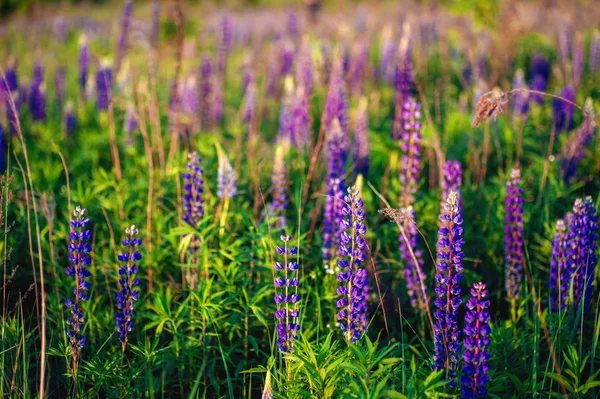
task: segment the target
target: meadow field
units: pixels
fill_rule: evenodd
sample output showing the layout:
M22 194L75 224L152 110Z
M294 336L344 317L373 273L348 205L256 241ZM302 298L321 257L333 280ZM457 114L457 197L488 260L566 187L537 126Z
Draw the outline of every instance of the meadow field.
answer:
M191 2L186 0L87 2L0 1L0 251L2 259L0 346L0 398L600 398L600 308L598 254L600 187L599 103L600 97L600 3L592 1L359 1L341 0Z

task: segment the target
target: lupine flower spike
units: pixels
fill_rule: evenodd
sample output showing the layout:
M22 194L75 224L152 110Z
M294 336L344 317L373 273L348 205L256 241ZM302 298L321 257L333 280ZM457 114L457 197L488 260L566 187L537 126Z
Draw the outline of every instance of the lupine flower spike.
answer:
M365 332L368 325L368 307L367 302L369 291L367 271L361 266L365 259L366 242L364 237L366 233L366 227L364 223L365 214L363 201L356 187L351 187L347 190L348 194L344 198L344 203L342 225L342 231L340 235L340 246L339 253L341 257L338 262L340 270L338 277L340 284L336 292L340 297L336 304L339 309L337 316L339 326L347 340L351 343L356 343Z
M280 239L283 243L283 247L277 245L276 250L278 255L283 256L283 262L275 262L275 275L280 274L284 274L274 278L275 294L274 300L277 308L275 314L277 337L277 343L279 350L283 353L292 353L294 349L294 342L297 338L297 334L300 328L299 323L299 305L300 297L298 293L298 274L299 266L297 262L291 259L292 256L296 256L298 252L296 247L288 247L288 243L293 238L289 235L281 235Z
M559 219L556 224L553 243L552 244L552 256L550 264L549 288L550 292L550 309L555 312L563 308L564 302L568 296L568 292L566 292L564 296L562 290L563 285L566 286L562 281L568 277L567 270L567 229L564 219Z
M460 354L459 333L457 322L457 314L462 301L459 283L462 278L461 274L463 269L462 260L464 256L462 249L464 243L463 239L462 216L459 207L459 195L455 192L450 192L445 207L444 211L440 217L441 224L438 235L439 239L437 244L436 285L435 292L437 297L434 303L437 308L434 313L435 320L434 325L434 369L444 371L444 376L453 387L456 383L455 378Z
M124 353L128 340L128 333L134 329L133 319L135 302L139 299L139 290L140 280L137 276L138 270L137 262L143 258L138 249L142 242L137 236L139 232L135 225L125 229L126 237L122 242L124 249L117 258L123 264L118 272L119 274L119 290L116 296L117 302L117 306L120 311L116 315L116 323L119 334L119 339L122 345L122 350Z
M466 323L463 332L465 337L463 342L465 347L462 357L464 361L462 369L461 384L462 399L477 399L485 397L487 393L485 386L490 380L488 373L489 368L488 361L490 357L490 353L487 349L490 343L489 336L491 329L489 325L490 321L489 309L490 302L486 299L488 292L484 283L479 282L474 284L470 292L471 296L466 305L468 310L465 316Z
M183 203L184 213L183 220L193 228L197 228L204 214L203 203L203 188L204 182L202 178L203 171L200 165L200 158L195 152L188 154L188 160L187 169L184 175L183 193ZM187 276L189 285L193 289L197 288L198 276L198 253L200 244L198 236L193 234L189 243L188 250L190 269ZM205 270L205 278L209 275Z
M89 70L90 57L90 53L87 41L87 37L84 35L82 35L79 40L79 46L78 69L78 81L80 88L81 95L85 97L88 76Z
M108 110L109 105L111 98L113 75L112 70L108 62L104 61L97 71L96 74L97 106L98 111L104 111Z
M523 190L521 186L521 174L519 169L513 169L510 176L510 179L507 183L505 204L504 235L505 286L508 298L511 303L511 315L513 320L516 320L516 301L519 299L521 291L521 282L523 275L524 249L523 226Z
M367 100L364 96L360 101L354 119L355 144L354 149L354 159L356 172L365 176L368 174L369 168L369 157L370 147L368 127L369 122L368 117Z
M223 203L223 207L221 211L220 228L220 235L223 235L226 222L230 199L234 197L237 193L236 174L223 150L217 145L219 162L218 171L218 189L217 193L218 197L222 199Z
M69 247L69 262L72 264L66 268L66 274L71 277L75 278L74 296L65 301L65 305L70 309L71 315L67 322L69 329L67 332L72 358L72 369L74 378L76 377L82 349L85 346L86 338L83 334L84 320L84 310L82 306L83 302L87 301L89 297L88 292L90 285L85 279L91 275L88 267L91 263L90 251L92 250L90 242L92 237L91 231L86 229L90 221L86 216L86 210L78 206L73 213L74 218L70 220Z
M286 218L285 213L288 206L288 201L286 192L287 188L287 180L283 146L278 146L275 153L275 158L273 168L272 181L273 198L271 206L272 216L277 218L274 226L281 231L285 231L286 225Z

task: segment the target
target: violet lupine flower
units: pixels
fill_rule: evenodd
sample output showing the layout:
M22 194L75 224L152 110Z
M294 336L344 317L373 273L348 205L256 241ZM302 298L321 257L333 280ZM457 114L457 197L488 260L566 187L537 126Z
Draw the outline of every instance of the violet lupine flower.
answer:
M294 11L290 11L287 16L287 31L290 37L295 41L299 39L300 35L300 25L298 16Z
M78 80L80 88L81 93L85 96L86 89L89 70L90 56L90 52L87 41L87 37L84 35L82 35L79 40L79 45L78 68Z
M349 139L348 120L348 106L343 72L341 59L338 57L334 64L329 81L329 87L325 105L324 116L325 132L331 132L334 121L337 120L339 124L342 134L343 132L342 138L346 143Z
M66 100L66 71L64 67L60 67L56 72L55 79L55 98L57 110L60 115L63 109L63 106Z
M200 165L201 160L197 153L193 152L188 155L187 169L183 177L184 179L183 189L184 193L183 198L183 204L184 212L183 220L195 229L204 215L203 202L203 186L204 182L202 178L204 172Z
M461 165L459 161L454 161L450 160L445 163L444 168L444 174L442 182L442 202L445 203L446 202L450 192L453 191L460 193L462 184L462 169Z
M562 170L564 181L567 182L572 178L576 171L579 164L584 156L584 151L595 135L596 131L595 119L593 106L591 100L587 99L584 110L589 116L583 122L579 129L571 133L569 138L562 151Z
M53 33L58 42L63 43L65 42L68 35L68 26L66 22L64 16L60 15L54 20L53 29Z
M256 90L256 86L253 80L249 82L247 90L245 91L245 95L242 102L241 113L242 120L246 125L250 125L253 121L256 113L256 99L257 95Z
M219 156L218 177L218 189L217 194L219 198L230 198L234 197L237 193L236 178L236 174L226 156L224 155Z
M133 0L126 0L123 9L121 20L120 32L117 45L116 58L116 62L115 64L117 72L120 68L121 62L127 51L127 41L130 22L133 12Z
M571 218L569 231L567 237L567 263L566 268L567 272L564 280L562 290L565 299L564 307L571 302L577 312L582 305L584 316L589 313L593 288L595 268L597 261L597 243L598 220L592 199L589 195L584 200L576 199L573 209L573 214Z
M336 119L332 124L332 129L327 136L327 153L328 159L327 182L327 195L325 204L324 217L323 244L322 251L325 264L325 268L328 273L334 273L333 268L329 265L329 261L333 259L337 253L336 249L338 245L340 234L343 204L343 193L344 181L343 177L347 151L347 146L339 124Z
M294 100L290 94L288 94L283 98L280 110L279 119L278 142L290 142L292 138L291 139L293 128L293 102Z
M284 245L275 247L277 254L284 257L283 262L275 262L274 266L276 271L283 271L283 277L275 277L274 281L275 291L275 295L274 299L277 309L275 313L277 337L277 344L280 351L284 353L292 353L294 349L294 342L300 329L299 322L299 306L300 296L298 293L298 287L299 281L298 276L299 264L289 258L298 254L297 247L288 248L288 242L293 238L289 235L281 235L280 238Z
M133 319L135 302L139 299L139 290L140 280L137 276L138 270L137 262L143 258L138 249L142 242L137 236L140 231L133 225L126 229L126 238L121 242L125 249L117 258L122 265L118 272L119 274L119 290L116 294L117 304L117 308L121 311L116 314L116 323L119 334L119 339L122 345L122 350L124 353L128 339L128 333L134 329Z
M45 85L43 82L38 84L32 84L30 88L29 96L28 96L30 112L33 120L36 121L46 121L46 102Z
M286 192L287 186L287 181L284 154L283 148L280 146L276 148L272 178L271 180L273 192L272 197L273 198L271 206L272 216L277 218L275 225L275 227L281 231L285 231L286 225L286 219L285 212L288 206L288 201Z
M462 216L459 206L458 193L450 192L443 212L440 216L441 225L438 233L436 273L436 285L435 292L437 297L434 303L437 308L434 313L434 343L435 349L433 358L434 362L433 368L437 370L444 370L444 377L449 380L452 387L456 384L455 377L460 353L459 332L457 322L458 309L462 301L459 283L462 278L461 274L463 269L462 260L464 256L462 249L464 243L463 239Z
M529 94L526 92L518 92L514 95L513 110L513 118L524 118L527 114L529 110ZM524 74L522 70L518 69L515 73L513 81L513 89L518 89L527 88L525 83Z
M150 36L150 42L155 49L158 45L160 34L160 0L154 0L152 7L152 18Z
M68 102L65 107L63 123L64 123L64 130L67 137L72 137L77 129L77 121L74 110L74 107L72 103Z
M113 75L111 67L105 63L100 66L96 73L97 107L97 111L104 111L108 110L109 104L111 100L112 84Z
M294 48L292 44L286 41L282 41L279 47L279 59L280 70L279 72L280 76L285 76L292 73L294 65L294 56L295 52Z
M572 68L573 84L575 88L578 88L581 82L582 75L584 67L584 49L583 38L579 33L575 38L572 49Z
M199 109L199 100L197 92L197 88L196 77L193 75L188 75L182 88L180 108L181 115L185 117L188 133L195 130Z
M217 50L217 65L219 73L223 76L225 71L227 59L230 52L233 40L233 23L231 19L228 15L224 15L220 22Z
M299 86L293 99L293 106L291 118L292 120L291 140L293 145L297 148L306 147L311 140L312 135L310 113L310 105L309 100L302 86Z
M567 298L563 295L562 288L565 285L563 281L568 277L567 266L567 252L568 246L566 225L564 219L559 219L556 224L552 246L552 256L550 264L549 286L550 296L550 308L554 313L564 307L564 302Z
M337 277L340 285L335 292L342 297L336 303L339 310L337 317L340 328L349 342L356 343L366 331L368 324L368 308L367 301L369 293L368 277L366 269L361 267L365 259L366 242L364 237L366 233L364 204L359 191L354 186L347 189L348 194L344 198L342 226L339 251L341 258L337 261L340 271Z
M7 93L14 92L18 91L19 87L18 81L18 77L14 66L7 67L4 72L4 75L1 80L0 85L5 94Z
M74 212L74 217L70 222L71 230L69 234L69 262L72 264L66 268L66 274L75 279L74 297L66 300L65 304L70 310L71 316L67 322L69 329L67 333L72 356L73 368L76 372L79 361L81 349L85 346L86 338L82 333L84 322L84 310L82 306L83 302L87 301L89 297L87 292L91 286L85 279L91 275L88 267L91 263L90 253L92 249L90 242L92 237L92 232L86 229L90 221L85 215L87 210L78 206Z
M594 31L590 45L589 60L589 67L592 77L594 79L596 74L598 67L600 60L600 32Z
M506 288L507 296L513 303L520 297L521 289L521 282L523 275L524 249L523 224L523 190L521 186L521 173L519 169L513 169L507 183L505 205L504 232L505 290Z
M466 323L463 330L464 338L463 342L465 350L462 356L464 361L462 369L461 384L462 399L477 399L485 397L487 393L485 386L491 379L488 375L489 367L488 362L490 355L488 348L490 341L489 336L491 332L490 324L490 317L488 309L490 305L489 300L486 299L488 292L484 283L479 282L474 284L470 292L471 296L466 303L468 310L465 316Z
M301 43L298 58L296 65L296 74L295 79L297 86L303 88L304 95L308 98L312 94L313 74L313 69L311 49L310 44L306 37Z
M212 91L212 64L210 56L207 54L203 54L200 69L199 85L200 107L200 124L203 130L209 126L209 120Z
M355 116L354 123L355 140L354 153L355 169L357 173L366 176L369 170L370 162L369 153L370 155L369 129L369 124L367 102L367 98L362 98L359 103Z
M394 62L396 46L393 37L393 32L390 26L386 26L382 32L379 57L379 79L392 84L394 77Z
M394 79L395 83L395 109L392 138L399 139L402 137L404 125L403 116L406 102L408 101L412 91L413 83L413 77L410 42L408 36L404 36L400 44L398 56L398 62L396 66Z
M538 91L545 92L547 87L548 82L550 75L550 63L543 57L537 54L533 54L531 61L530 70L531 81L530 85L530 89ZM535 93L531 93L530 98L539 104L543 104L544 97L540 94Z
M574 105L557 98L552 101L553 118L558 132L570 129L573 121ZM575 89L571 86L565 86L562 91L560 95L564 98L572 102L576 101L575 100Z
M369 47L367 42L363 41L357 45L358 47L357 53L356 53L352 63L350 75L351 89L353 94L357 95L361 93L364 83L369 65Z

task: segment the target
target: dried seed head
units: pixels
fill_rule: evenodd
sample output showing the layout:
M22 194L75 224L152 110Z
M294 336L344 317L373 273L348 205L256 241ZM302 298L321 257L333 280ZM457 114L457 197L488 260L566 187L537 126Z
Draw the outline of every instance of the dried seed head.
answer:
M504 92L497 90L493 90L482 95L477 103L471 127L478 127L482 122L491 117L495 121L500 114L504 112L504 108L508 102L508 95Z
M410 224L414 224L413 211L412 205L404 208L399 209L389 208L380 209L379 212L385 216L390 218L394 221L399 223L403 223L407 220Z

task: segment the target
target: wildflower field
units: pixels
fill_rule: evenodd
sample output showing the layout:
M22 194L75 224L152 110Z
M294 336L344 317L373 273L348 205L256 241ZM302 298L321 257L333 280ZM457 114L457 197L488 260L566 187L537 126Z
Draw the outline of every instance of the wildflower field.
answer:
M600 142L598 135L600 88L600 4L593 1L462 1L458 2L252 1L199 2L126 0L109 2L0 2L0 251L3 261L0 288L0 398L600 398L600 308L598 254L598 208L600 204Z

